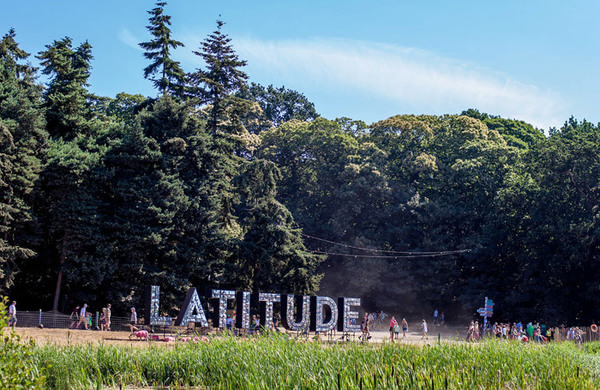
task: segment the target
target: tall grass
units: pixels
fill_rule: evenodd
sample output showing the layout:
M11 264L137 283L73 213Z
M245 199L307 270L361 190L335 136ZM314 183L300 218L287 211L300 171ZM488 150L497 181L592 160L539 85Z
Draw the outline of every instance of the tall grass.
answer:
M152 345L146 348L105 345L69 346L46 346L35 349L34 356L39 365L51 365L46 371L48 387L55 389L85 389L106 386L149 386L192 387L222 389L336 389L340 388L377 389L385 388L398 389L600 389L600 381L596 378L595 369L588 361L590 355L567 343L543 346L501 342L487 342L476 346L465 344L444 344L427 347L385 344L379 345L302 343L275 336L251 340L241 340L233 338L212 339L209 343L172 345Z

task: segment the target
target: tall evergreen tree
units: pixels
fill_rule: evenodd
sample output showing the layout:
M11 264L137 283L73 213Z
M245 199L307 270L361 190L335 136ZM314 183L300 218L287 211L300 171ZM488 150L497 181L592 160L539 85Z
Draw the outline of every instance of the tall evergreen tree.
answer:
M175 40L171 37L171 31L169 27L171 24L171 16L164 14L164 8L167 2L157 2L155 7L151 11L147 11L150 16L147 28L152 35L153 39L147 42L140 43L139 46L145 50L144 57L152 62L144 70L144 77L151 80L163 96L168 94L182 98L185 82L185 73L181 68L179 62L175 61L171 58L171 50L185 45L182 42Z
M98 175L104 148L97 146L95 140L82 139L77 142L60 139L51 141L48 163L40 175L40 200L36 202L37 210L44 213L41 222L46 234L42 249L43 265L52 271L52 277L56 276L53 304L53 310L58 310L63 295L79 292L80 299L87 298L98 286L106 264L103 257L105 238L101 233L102 223L102 216L100 212L100 200ZM63 290L63 283L67 288Z
M160 145L157 141L144 135L139 123L127 129L121 142L113 146L105 155L105 164L107 171L107 190L109 194L104 212L109 230L108 239L111 243L111 275L103 285L109 298L127 304L139 304L143 293L143 286L150 284L161 284L164 288L165 292L177 296L185 286L180 284L182 272L177 261L177 244L175 236L179 227L177 217L181 211L186 209L188 201L184 196L181 182L174 173L169 173L165 165Z
M264 160L255 160L248 163L240 179L243 198L240 209L244 234L238 248L236 259L229 265L230 275L236 285L256 291L285 291L297 294L309 294L317 291L321 277L317 273L317 267L324 258L306 250L301 235L301 230L296 227L292 214L280 203L276 200L276 182L282 178L280 172L274 163Z
M20 260L29 259L34 254L32 247L35 240L28 226L34 219L31 207L33 199L32 195L46 151L46 134L43 129L44 121L40 107L41 88L34 83L34 68L22 62L30 55L18 47L15 31L11 29L0 41L0 292L11 285Z
M89 95L87 89L90 74L92 57L90 44L86 41L73 50L71 38L67 37L46 46L46 50L39 53L38 58L42 66L42 73L52 77L44 94L48 132L52 137L69 139L73 139L79 134L86 132L90 113L88 102Z
M223 130L223 124L232 118L227 117L227 106L239 102L230 95L245 87L248 76L239 68L246 66L246 61L240 60L230 43L231 39L221 31L224 22L217 20L217 29L202 43L199 51L193 51L206 62L206 70L199 69L189 76L195 87L194 91L201 101L210 105L208 120L208 129L213 134Z

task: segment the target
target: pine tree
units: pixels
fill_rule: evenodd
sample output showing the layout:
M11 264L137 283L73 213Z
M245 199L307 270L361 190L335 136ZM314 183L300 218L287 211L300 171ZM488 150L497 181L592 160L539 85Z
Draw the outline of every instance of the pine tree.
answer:
M42 73L52 77L44 94L47 124L48 131L52 137L58 138L73 139L79 134L86 132L90 113L88 102L89 93L86 88L88 79L90 75L92 56L91 52L92 46L86 41L74 50L72 46L72 40L68 36L61 40L55 41L50 45L46 45L46 50L39 53L38 58L43 67Z
M244 161L232 154L225 139L212 137L206 133L203 120L193 113L193 106L189 104L180 104L168 97L163 97L148 111L141 114L140 118L145 134L159 142L164 169L181 181L188 205L176 218L173 235L170 239L177 247L176 252L182 274L190 275L195 284L219 283L222 279L224 263L232 254L232 243L240 234L241 230L235 214L235 209L239 196L232 182Z
M174 240L178 226L176 219L182 210L186 210L188 201L184 195L181 182L174 173L168 173L159 142L144 135L139 123L127 129L122 140L108 151L105 158L105 165L108 173L107 186L109 195L105 211L107 226L110 231L108 240L112 243L111 263L112 277L107 279L104 289L112 300L130 300L129 292L133 289L138 299L143 296L143 287L147 284L161 284L165 291L172 294L183 287L180 283L184 277L177 261L177 244Z
M41 222L46 235L43 247L43 259L56 278L53 310L58 310L60 300L65 293L84 292L89 293L97 288L104 272L106 263L103 258L105 237L101 234L102 224L102 215L100 209L99 181L97 177L104 151L96 146L95 140L82 139L77 141L51 140L48 163L40 175L40 199L36 204L38 212L42 213Z
M43 129L44 125L43 116L39 107L41 92L41 88L33 80L35 69L21 62L30 55L18 47L15 31L11 29L0 41L0 291L11 285L20 261L31 258L34 254L32 249L34 238L28 226L35 218L31 210L32 194L46 151L46 134Z
M151 16L147 28L154 38L148 42L140 43L139 46L145 50L144 57L153 62L144 69L144 77L153 81L154 86L159 90L162 95L169 94L178 97L182 97L185 83L185 73L181 68L179 62L175 61L170 57L172 49L185 46L182 42L172 39L169 26L171 25L170 16L164 14L164 8L167 2L157 2L155 8L148 12ZM155 75L159 75L156 77L151 77Z
M236 99L231 96L240 89L244 88L248 77L240 68L246 65L246 61L240 60L230 44L231 39L220 31L225 22L218 20L216 29L201 45L200 50L192 52L203 58L207 65L207 70L199 69L189 76L195 87L195 92L202 102L210 105L208 121L208 129L213 135L223 130L223 123L231 121L231 118L226 115L228 102L235 103Z
M242 188L243 198L240 209L244 235L239 245L235 263L230 264L230 273L236 284L254 291L285 291L297 294L307 294L317 291L321 275L317 275L317 268L323 258L306 250L301 235L301 230L296 227L292 214L280 203L275 198L277 193L276 182L281 179L280 172L274 163L264 160L255 160L247 164L245 172L240 178L240 188Z

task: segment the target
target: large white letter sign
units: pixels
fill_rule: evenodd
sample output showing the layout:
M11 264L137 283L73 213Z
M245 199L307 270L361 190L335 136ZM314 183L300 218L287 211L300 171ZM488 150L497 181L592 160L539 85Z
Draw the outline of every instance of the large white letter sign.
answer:
M282 314L282 323L285 328L297 332L307 330L310 319L310 296L300 296L296 297L293 295L282 295L282 311L286 310L283 316Z
M236 293L236 328L243 329L250 329L250 314L251 292L241 291Z
M280 294L276 293L259 293L258 296L259 307L260 319L261 324L267 329L271 329L273 322L273 304L276 302L280 302Z
M235 291L227 290L212 290L212 298L218 301L218 310L214 310L213 322L213 326L217 325L220 328L226 328L227 306L227 300L231 300L235 299Z
M321 332L326 332L334 329L337 324L338 318L338 307L334 299L323 296L311 297L311 322L310 326L312 331Z
M184 302L177 318L175 325L178 326L188 326L189 322L200 323L200 327L209 327L208 322L206 318L204 309L197 293L196 288L191 288L188 292Z
M145 320L145 322L150 325L164 326L168 326L172 325L172 319L169 317L159 317L160 299L160 286L146 286Z
M343 297L338 299L339 310L341 311L338 322L338 330L345 332L361 332L361 326L358 321L359 313L351 310L352 306L360 306L361 298L349 298Z

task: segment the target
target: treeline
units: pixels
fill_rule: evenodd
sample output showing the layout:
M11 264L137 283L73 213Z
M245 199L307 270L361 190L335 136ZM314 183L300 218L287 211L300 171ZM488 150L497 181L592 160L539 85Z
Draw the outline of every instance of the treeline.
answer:
M0 265L3 290L19 301L21 307L67 310L85 301L98 308L110 301L118 310L143 302L145 285L160 284L166 309L181 302L189 287L228 287L262 291L273 290L302 294L316 292L320 278L317 268L322 257L307 251L290 211L276 199L280 171L274 163L255 156L260 128L272 126L257 102L268 108L272 97L287 97L285 103L305 107L305 119L316 116L312 103L294 91L248 84L241 69L246 63L238 59L219 21L217 30L204 40L196 53L205 60L206 67L186 75L169 56L169 49L181 45L170 38L169 18L162 13L164 2L150 12L151 41L141 44L151 62L144 72L160 92L157 99L122 93L113 98L95 96L86 89L91 70L92 48L88 41L76 46L69 37L49 43L37 56L49 83L44 87L36 83L37 70L26 63L28 54L19 48L12 30L0 41ZM285 111L272 112L273 120L287 120Z
M171 50L184 45L171 37L169 16L164 14L165 3L159 3L150 13L150 41L141 44L150 63L143 73L159 90L156 99L122 93L113 98L95 96L87 90L93 51L88 41L75 46L69 37L54 41L37 55L42 69L37 70L27 63L28 54L19 48L12 30L0 41L0 265L2 288L24 306L68 310L83 300L99 307L109 301L118 309L141 303L145 284L160 284L165 309L179 304L189 286L226 288L362 297L365 309L389 311L409 316L441 309L448 316L471 315L487 295L497 303L496 315L508 319L559 321L591 321L600 302L598 280L600 200L600 127L570 118L561 129L551 129L549 137L527 123L483 114L474 109L450 116L396 116L369 125L346 117L328 121L318 115L313 104L297 91L249 83L221 21L195 52L206 65L188 74L170 56ZM49 77L44 87L35 80L39 71Z

